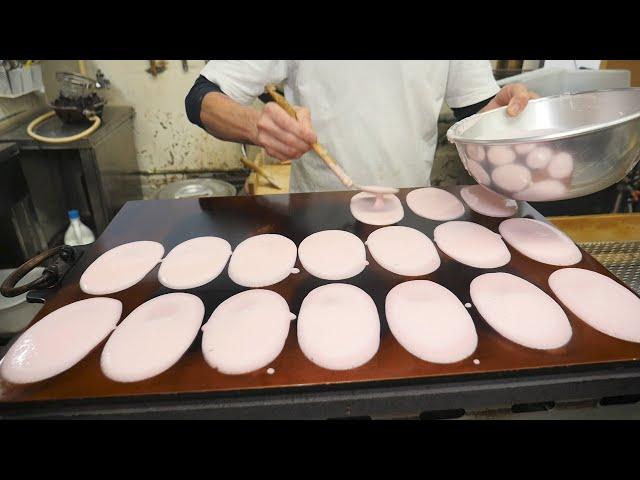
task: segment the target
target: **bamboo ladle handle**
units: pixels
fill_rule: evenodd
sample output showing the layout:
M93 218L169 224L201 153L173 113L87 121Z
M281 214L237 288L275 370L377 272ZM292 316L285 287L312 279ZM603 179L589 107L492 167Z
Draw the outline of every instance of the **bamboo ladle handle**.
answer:
M354 183L351 179L337 163L323 146L316 142L311 146L316 153L325 163L339 179L345 187L350 188L354 187ZM297 120L297 116L296 112L291 105L287 102L285 98L277 92L274 85L267 85L267 91L278 105L284 109L289 115Z

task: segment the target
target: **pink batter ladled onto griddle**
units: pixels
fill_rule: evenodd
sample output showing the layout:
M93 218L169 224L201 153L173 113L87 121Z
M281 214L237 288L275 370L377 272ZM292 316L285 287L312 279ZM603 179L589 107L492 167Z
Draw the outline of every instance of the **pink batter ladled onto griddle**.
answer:
M362 272L367 264L365 246L359 238L351 233L339 230L327 230L312 234L304 239L298 247L298 255L304 269L315 277L327 280L340 280L350 278Z
M201 326L204 315L204 305L197 296L186 293L170 293L153 298L134 309L118 326L105 345L101 357L101 369L108 378L120 382L137 382L156 376L172 367L182 357L196 337Z
M593 328L612 337L631 342L640 343L640 299L632 292L612 279L596 272L579 268L566 268L555 271L551 274L548 280L549 285L553 292L564 305L579 318Z
M297 322L298 342L303 353L310 361L323 368L333 370L344 370L356 368L368 362L377 352L380 341L380 322L375 304L369 295L359 288L350 284L334 283L319 287L311 291L302 302Z
M399 222L404 216L404 211L401 203L397 196L390 194L375 194L364 192L360 192L352 197L350 203L350 209L353 216L360 222L372 225L390 225Z
M37 382L57 375L71 368L81 360L109 335L116 326L122 312L122 304L119 300L108 298L91 298L72 303L53 311L38 321L20 336L2 359L0 373L6 381L19 384Z
M446 221L455 219L461 217L465 212L465 208L461 201L454 195L447 191L442 189L430 187L411 190L407 195L406 201L409 208L417 215L429 219L439 221Z
M372 256L378 264L387 270L399 275L410 276L417 276L429 274L438 269L440 265L440 258L432 241L423 233L413 228L402 226L388 226L376 230L369 235L366 244Z
M483 215L494 217L509 217L513 215L517 212L518 208L517 202L507 198L490 190L482 185L473 185L471 186L466 186L461 189L461 195L463 199L469 206L472 210Z
M414 280L397 285L388 294L385 301L386 318L391 332L400 344L413 355L423 360L435 363L453 363L467 358L476 350L478 339L474 324L470 315L455 295L443 286L427 280Z
M202 351L207 363L213 368L224 374L234 375L250 373L265 367L278 357L283 348L289 332L291 320L295 319L295 315L290 312L288 304L282 296L270 290L256 289L239 293L222 302L214 311L208 321L203 327Z
M547 223L532 219L524 218L514 218L503 221L499 226L499 231L505 241L525 256L542 263L560 266L566 266L578 263L582 258L582 253L572 240L562 232Z
M535 349L553 349L562 347L568 343L572 335L571 326L566 315L560 306L548 295L530 282L509 273L498 272L480 275L471 282L470 291L473 303L478 311L491 327L504 337L523 346Z
M457 261L466 265L477 268L496 268L507 264L511 257L509 251L499 235L480 225L471 222L459 221L452 221L437 226L434 231L434 240L438 247L447 255Z

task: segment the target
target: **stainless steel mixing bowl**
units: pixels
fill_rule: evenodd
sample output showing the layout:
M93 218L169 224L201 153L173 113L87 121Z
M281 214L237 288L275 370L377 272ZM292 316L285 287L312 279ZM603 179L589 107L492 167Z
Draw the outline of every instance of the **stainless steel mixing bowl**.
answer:
M586 195L603 189L619 181L633 168L640 158L640 88L625 88L559 95L532 100L521 114L515 117L508 116L505 107L474 115L454 124L447 132L447 139L455 144L464 166L476 181L507 197L527 201L545 201L567 199Z

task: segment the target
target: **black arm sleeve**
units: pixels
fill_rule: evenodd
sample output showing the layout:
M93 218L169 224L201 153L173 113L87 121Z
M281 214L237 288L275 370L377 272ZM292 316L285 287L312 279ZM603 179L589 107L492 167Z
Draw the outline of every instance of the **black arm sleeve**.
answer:
M210 81L204 76L200 75L197 79L185 98L185 108L188 119L194 124L204 128L200 118L202 102L206 94L213 92L224 93L217 84Z
M490 98L469 106L458 108L452 108L453 113L457 122L476 113L486 106L494 97L490 97Z

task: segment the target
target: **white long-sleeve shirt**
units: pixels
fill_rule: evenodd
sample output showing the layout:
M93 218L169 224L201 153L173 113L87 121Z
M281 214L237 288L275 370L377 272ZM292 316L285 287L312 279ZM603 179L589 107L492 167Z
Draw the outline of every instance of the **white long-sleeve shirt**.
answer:
M489 61L469 60L405 61L297 60L212 60L204 68L200 74L218 85L226 95L243 105L249 105L263 92L266 84L285 82L285 95L290 103L308 108L311 113L312 125L319 142L326 148L356 184L412 187L428 185L437 142L437 120L444 100L451 108L465 107L487 99L499 91ZM312 150L292 162L290 192L345 190L344 186Z

